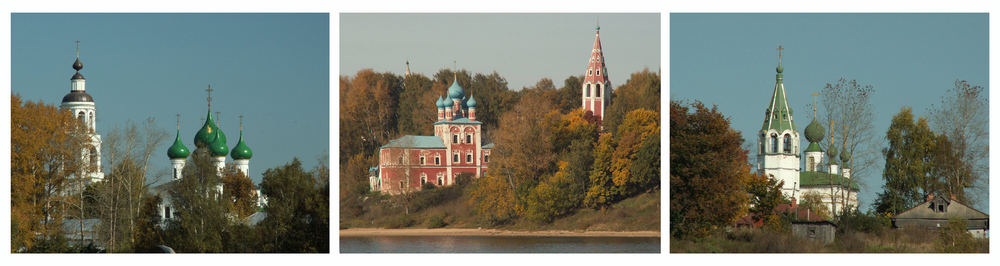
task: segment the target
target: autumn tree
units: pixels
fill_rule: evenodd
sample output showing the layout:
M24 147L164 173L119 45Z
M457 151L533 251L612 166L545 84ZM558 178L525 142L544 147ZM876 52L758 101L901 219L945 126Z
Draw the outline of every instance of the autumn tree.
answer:
M643 109L637 109L628 113L615 135L603 134L595 151L595 165L591 174L591 180L586 199L587 205L593 207L603 207L639 193L659 189L659 114L654 111Z
M257 212L257 197L252 180L245 174L234 167L228 165L224 170L222 175L223 189L223 198L229 201L227 213L234 215L238 218L244 218Z
M79 177L85 163L80 155L87 142L85 127L69 113L40 102L24 102L19 95L11 95L11 192L11 252L65 252L67 247L61 228L63 219L67 217L67 210L75 205L79 207L79 196L72 193L74 176Z
M640 108L660 112L660 74L645 69L641 72L633 73L625 83L615 88L612 96L612 100L606 111L602 122L606 130L614 132L623 121L624 117L631 111Z
M971 84L963 80L956 80L953 88L949 89L941 99L940 104L933 105L929 111L929 121L936 134L948 136L951 152L942 151L942 153L949 153L957 158L953 162L951 171L939 172L947 180L946 193L956 196L959 201L969 204L974 204L978 201L976 195L988 195L989 151L989 108L987 91L984 87ZM976 193L965 193L971 191Z
M345 221L350 218L359 216L363 213L362 202L365 195L370 192L369 183L369 167L378 164L372 158L359 153L354 155L348 160L347 164L340 167L339 186L340 217L341 221Z
M354 78L341 78L341 95L340 112L341 134L341 156L345 161L352 154L363 152L370 155L383 143L396 136L400 92L402 91L402 78L391 73L377 73L369 69L358 71Z
M785 182L759 174L749 176L746 183L746 191L749 195L749 213L755 221L762 221L767 228L778 228L775 223L779 222L778 213L775 212L776 207L780 204L789 202L782 193L782 188Z
M670 215L671 235L680 238L704 236L720 227L730 224L747 212L748 194L744 191L748 179L753 175L747 162L747 150L740 148L743 140L740 132L730 127L730 120L717 111L717 107L708 108L699 102L694 102L688 107L676 101L670 101Z
M802 195L802 201L798 204L803 208L808 209L820 216L824 219L830 219L831 215L826 207L823 202L823 197L821 194L813 192L808 192Z
M436 107L434 103L445 89L442 85L434 83L430 78L420 74L411 74L403 78L402 91L399 96L398 123L397 127L401 135L425 135L434 133L432 124L436 119Z
M933 193L938 183L932 172L932 152L935 139L935 135L931 131L925 118L921 117L914 119L911 108L905 107L894 116L886 135L889 146L882 151L885 158L885 168L883 172L883 178L885 182L884 191L878 195L875 204L876 210L881 213L897 214L924 201L927 195Z
M582 95L582 86L584 78L581 74L578 76L571 76L565 79L562 87L558 89L557 97L554 99L556 107L562 112L567 113L576 109L581 109Z

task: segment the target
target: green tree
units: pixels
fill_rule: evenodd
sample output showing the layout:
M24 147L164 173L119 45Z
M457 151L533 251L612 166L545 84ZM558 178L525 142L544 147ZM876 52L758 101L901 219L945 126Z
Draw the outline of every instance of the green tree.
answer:
M591 175L591 182L586 202L589 207L602 207L643 192L652 191L659 188L659 162L658 147L652 147L658 145L659 131L659 116L658 112L642 109L635 109L628 114L614 136L602 136L594 155L597 159Z
M155 253L160 252L157 246L165 243L163 230L160 225L162 220L159 209L161 202L161 197L153 195L148 195L144 197L139 218L137 222L138 225L134 233L136 241L133 247L133 252L142 253Z
M329 252L328 181L328 177L322 170L311 173L304 170L299 159L293 159L292 162L276 168L268 169L264 172L261 185L262 193L268 197L268 203L265 209L267 216L259 225L263 233L262 239L264 251L271 252Z
M174 207L175 216L171 218L165 231L167 246L174 248L178 252L205 253L224 252L222 240L228 229L228 202L219 191L222 181L217 168L211 160L207 149L201 148L193 152L183 171L183 178L168 184L167 191Z
M557 108L562 112L567 113L577 109L582 109L581 105L582 99L582 94L581 94L584 77L580 75L578 76L570 76L564 80L564 84L558 91L558 96L556 102Z
M440 86L435 86L434 82L426 76L418 74L412 74L403 78L403 90L399 97L398 127L400 134L424 135L433 133L432 128L432 124L436 119L436 108L433 104L438 98L443 90Z
M227 213L233 215L237 218L241 219L253 214L257 211L257 197L253 182L248 176L232 166L227 166L223 171L222 181L223 183L223 198L229 201Z
M559 169L555 174L545 177L543 181L531 191L528 197L527 210L527 217L531 220L544 223L548 223L557 218L568 214L578 207L584 192L582 187L577 185L569 174L567 167L570 163L563 161L558 162Z
M747 159L747 151L742 148L743 139L739 131L732 129L728 118L719 113L716 107L708 108L698 101L690 104L692 110L678 102L671 100L670 109L670 217L671 235L680 238L704 236L720 227L730 224L747 212L748 193L745 193L746 184L751 175Z
M616 199L618 194L615 190L613 179L613 165L612 161L614 149L614 140L610 133L602 133L594 150L594 163L589 176L589 183L585 199L585 205L592 208L604 207L613 203Z
M940 252L949 253L964 253L975 252L976 245L975 240L967 230L967 224L965 220L958 218L950 218L947 223L938 233L938 237L937 246Z
M885 158L885 168L883 172L883 179L885 180L884 191L878 195L875 204L876 210L882 213L896 214L912 207L920 203L939 186L937 180L932 174L932 153L935 137L928 126L926 118L920 117L915 121L910 107L904 107L899 113L894 116L886 136L889 146L883 149L883 154Z
M779 222L779 217L775 210L779 204L787 203L789 201L782 195L782 188L785 182L759 174L757 175L751 175L747 180L746 187L746 191L749 195L750 203L749 212L755 221L763 221L763 224L769 228L776 228L775 223Z
M824 205L823 201L823 197L821 194L813 192L809 192L802 195L802 202L798 204L803 208L808 209L820 216L824 219L831 219L830 214L828 210Z

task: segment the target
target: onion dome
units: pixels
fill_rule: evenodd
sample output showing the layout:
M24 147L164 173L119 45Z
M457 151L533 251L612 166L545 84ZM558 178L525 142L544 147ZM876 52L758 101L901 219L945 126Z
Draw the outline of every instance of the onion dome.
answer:
M779 64L776 68L776 72L780 74L781 73L783 73L783 67L779 62Z
M209 149L213 157L222 157L226 156L229 152L228 146L226 144L223 138L219 137L218 136L221 130L217 130L215 135L217 136L214 142L209 145Z
M831 146L828 150L827 153L829 157L830 163L831 164L837 164L838 152L836 148Z
M211 111L209 110L205 123L201 129L197 132L194 140L196 148L207 147L216 140L217 136L216 131L218 130L216 125L212 118Z
M824 138L825 134L825 129L815 119L805 128L805 135L808 140L813 143L818 143Z
M474 96L470 96L468 101L466 103L468 107L472 108L476 108L477 104L476 99L475 101Z
M449 87L448 92L448 94L449 98L456 99L462 99L464 96L464 90L458 83L456 78L453 82L453 84Z
M444 98L441 96L439 96L439 98L436 102L436 107L440 108L442 109L446 107L446 103Z
M184 159L186 158L191 154L187 147L183 145L180 135L179 129L177 132L177 136L173 145L168 148L167 154L170 159Z
M250 159L252 156L252 150L248 147L243 139L242 131L241 129L239 141L236 146L232 149L231 156L234 160L241 159Z
M71 80L84 79L85 79L84 77L81 73L77 72L71 77Z
M442 103L444 108L449 108L453 107L453 101L451 97L449 96L447 97L445 97Z
M75 61L72 66L76 71L80 71L83 67L83 65L79 58L77 57Z
M845 166L851 159L851 154L845 150L840 155L840 160Z

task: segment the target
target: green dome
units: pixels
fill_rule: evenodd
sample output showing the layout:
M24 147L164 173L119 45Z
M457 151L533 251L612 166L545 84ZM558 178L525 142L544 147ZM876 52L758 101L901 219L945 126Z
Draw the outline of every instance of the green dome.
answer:
M840 160L845 166L849 162L851 158L851 154L849 152L845 151L840 154Z
M190 151L183 144L180 137L180 133L178 129L177 136L174 143L167 149L167 154L170 159L185 159L190 155Z
M809 141L813 143L817 143L821 141L824 137L825 133L825 129L814 119L805 129L805 136Z
M231 156L234 160L239 159L250 159L253 153L243 140L242 132L241 130L239 141L237 145L232 149Z
M828 150L827 153L829 157L830 164L837 164L837 162L838 152L836 148L831 146Z
M464 90L458 83L456 78L453 82L453 84L449 87L448 92L448 94L449 98L456 99L462 99L464 96Z
M474 96L470 96L469 100L467 102L467 106L471 108L476 108L477 104L476 99L475 101Z
M215 123L212 118L210 109L209 111L205 123L203 126L196 134L194 141L196 148L207 147L216 140L217 134L215 133L218 129Z
M227 156L229 150L224 139L221 137L217 137L216 140L209 145L209 149L213 157ZM222 130L218 130L216 135L220 134Z
M783 67L780 63L776 68L777 73L783 73Z
M444 108L443 103L444 100L443 97L439 96L440 97L436 100L435 105L438 108Z

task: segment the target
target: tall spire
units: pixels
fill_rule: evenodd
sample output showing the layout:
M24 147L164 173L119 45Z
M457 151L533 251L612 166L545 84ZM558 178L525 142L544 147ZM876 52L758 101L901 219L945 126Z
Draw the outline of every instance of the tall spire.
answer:
M779 132L786 130L795 130L795 126L793 116L793 111L789 104L787 103L786 94L783 84L783 68L781 64L781 52L784 48L780 46L778 47L779 57L779 64L776 70L776 82L769 106L765 113L765 119L761 130L765 131L769 129L773 129Z
M406 67L405 76L409 76L411 74L408 59L406 62Z

